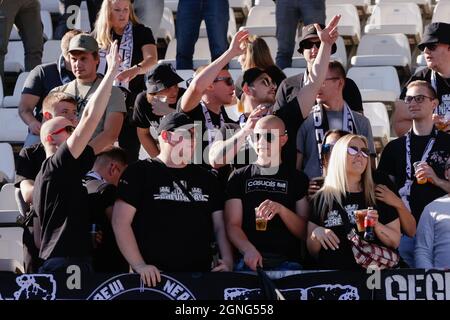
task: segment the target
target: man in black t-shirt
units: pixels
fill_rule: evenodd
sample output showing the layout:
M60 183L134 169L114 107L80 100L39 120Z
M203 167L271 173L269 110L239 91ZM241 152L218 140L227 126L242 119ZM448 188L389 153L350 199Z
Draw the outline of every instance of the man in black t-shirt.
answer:
M284 79L277 91L275 106L275 114L283 120L290 138L286 146L283 150L283 157L288 165L295 166L296 152L296 136L298 130L305 118L307 118L312 108L316 103L315 101L317 93L326 77L330 56L336 49L335 42L338 36L337 25L341 16L335 16L326 27L320 26L318 31L313 24L306 26L302 29L302 35L299 47L300 53L303 53L308 64L308 72Z
M41 226L41 242L39 256L44 262L38 272L42 273L64 271L70 265L78 265L83 272L92 271L90 255L92 248L91 240L89 236L89 212L86 188L82 184L82 180L85 174L91 169L95 159L94 152L100 152L87 145L105 111L111 92L113 82L117 73L120 62L116 41L111 47L110 53L107 57L109 69L96 91L87 104L78 126L75 129L70 121L62 117L57 117L45 122L41 128L41 140L44 146L47 157L44 161L36 179L33 195L33 205L39 218Z
M133 122L137 129L137 135L140 142L150 157L156 157L159 153L159 148L157 144L157 130L161 118L168 113L175 112L177 103L185 91L185 88L178 88L178 84L184 80L176 73L171 64L165 63L159 63L151 70L146 82L147 90L139 94L136 98L133 113Z
M281 150L288 139L283 121L275 116L269 115L260 119L254 128L255 146L258 156L256 163L236 170L232 175L227 186L225 212L227 232L230 240L239 251L242 256L234 268L239 271L251 269L255 271L258 266L271 270L293 270L300 269L300 239L304 239L306 235L306 226L308 215L308 203L306 195L308 188L308 179L306 175L287 166L281 160ZM266 224L266 228L258 230L257 219Z
M61 41L61 54L57 61L51 63L38 65L31 71L26 80L22 92L21 99L19 103L19 114L21 118L29 127L29 133L24 142L24 147L26 147L40 142L39 134L42 120L42 112L43 100L53 88L60 86L73 80L75 77L72 72L68 51L70 40L75 36L81 33L81 30L73 29L65 34Z
M226 236L222 213L223 203L218 182L214 176L202 167L190 163L192 158L194 146L194 121L182 113L171 113L162 118L158 131L161 150L157 158L144 160L133 163L125 171L119 183L118 199L114 205L112 223L119 248L135 272L139 273L143 281L150 286L155 286L160 280L160 269L168 272L209 271L231 271L232 265L231 247ZM212 265L213 259L210 245L216 239L222 258L218 260L218 265Z
M421 80L412 82L408 85L405 100L413 121L412 129L405 135L388 143L382 153L378 169L387 173L396 184L400 196L415 218L417 223L424 208L428 203L450 191L448 184L444 177L445 164L450 155L450 135L436 129L432 120L433 111L439 102L433 89L429 83ZM403 235L400 246L400 254L410 267L414 267L414 240ZM424 162L417 166L413 165L419 161ZM422 184L417 183L421 179L426 181Z
M400 98L395 105L395 111L393 117L393 125L397 136L402 136L411 128L413 120L409 111L409 106L405 104L403 100L406 94L408 84L416 80L424 80L430 83L437 94L439 100L439 104L435 110L433 118L438 129L443 131L450 132L450 24L439 22L435 22L426 26L422 40L417 47L423 52L427 67L416 72L408 81L405 85L401 93ZM447 113L447 118L444 117Z
M195 74L185 93L179 101L177 110L185 113L194 120L202 122L202 139L201 152L198 144L194 159L195 163L204 165L209 168L208 150L215 137L216 131L228 123L234 122L228 116L223 105L228 105L232 103L234 88L233 80L228 70L225 69L228 63L235 57L242 54L241 43L247 41L248 35L248 31L242 30L235 34L228 50L224 53L212 63L206 67L197 69Z
M96 272L128 272L129 268L128 264L118 249L111 224L112 208L117 198L117 187L120 178L127 165L127 154L122 148L111 146L98 154L94 164L92 170L87 173L84 179L84 183L88 192L91 228L91 232L94 249L93 256L93 267Z

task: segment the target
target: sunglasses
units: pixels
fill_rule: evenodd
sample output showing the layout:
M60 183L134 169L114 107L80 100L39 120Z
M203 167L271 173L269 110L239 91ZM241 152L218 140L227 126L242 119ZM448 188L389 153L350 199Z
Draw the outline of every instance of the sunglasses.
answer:
M323 144L322 147L322 154L326 154L331 153L332 150L334 146L334 144Z
M415 96L405 96L404 101L407 104L409 104L413 101L411 100L415 100L416 103L420 103L424 102L425 98L427 98L431 100L434 100L434 98L423 95L417 95Z
M56 135L61 133L65 131L69 134L72 134L75 129L75 128L76 127L68 125L70 126L68 126L64 127L57 130L49 134L52 135Z
M269 143L271 143L276 140L277 137L280 137L286 135L286 131L283 135L277 135L273 133L269 132L265 132L263 133L254 133L254 135L255 141L259 141L262 138Z
M230 86L234 85L234 82L232 77L218 77L216 78L215 78L213 82L216 82L223 81L227 84L226 85Z
M422 47L422 51L426 50L425 49L426 47L429 51L433 51L437 48L437 44L435 43L432 43L428 44L424 44Z
M305 41L303 44L303 48L306 49L312 49L313 45L314 46L318 49L319 49L321 42L322 41L314 41L316 42L310 41Z
M262 84L266 87L273 87L271 86L277 87L277 86L274 82L273 83L271 79L267 78L263 78L261 81Z
M358 147L354 146L349 146L347 149L347 153L352 156L356 156L357 154L361 153L361 154L364 158L368 158L369 156L369 149L364 147L360 149Z

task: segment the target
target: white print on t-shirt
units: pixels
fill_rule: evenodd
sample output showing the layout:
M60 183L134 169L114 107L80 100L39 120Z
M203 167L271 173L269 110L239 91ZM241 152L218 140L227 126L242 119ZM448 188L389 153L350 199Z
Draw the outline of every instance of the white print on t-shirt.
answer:
M450 94L446 94L441 96L441 103L438 107L438 114L441 115L445 115L446 113L450 113Z
M159 194L153 194L155 200L165 200L181 202L191 202L189 198L185 194L178 186L174 181L173 184L173 189L169 186L161 186L159 189ZM209 198L209 195L203 194L202 188L196 187L192 187L190 191L187 187L186 181L180 181L183 185L189 192L196 202L207 202Z
M324 221L324 226L328 228L333 227L339 226L343 225L342 219L338 211L339 210L333 210L328 213L328 217L329 218ZM356 204L350 204L352 205L348 205L344 206L345 211L346 210L348 218L351 224L356 224L354 211L358 209L358 205Z

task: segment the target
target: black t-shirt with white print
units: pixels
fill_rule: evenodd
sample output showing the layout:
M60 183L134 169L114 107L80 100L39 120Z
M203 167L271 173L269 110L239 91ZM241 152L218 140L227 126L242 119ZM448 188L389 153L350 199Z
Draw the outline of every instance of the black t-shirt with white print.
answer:
M134 162L124 172L118 187L118 197L136 209L132 226L140 252L146 263L154 265L161 270L171 272L210 271L212 258L210 248L210 244L213 239L212 213L223 209L223 200L216 178L202 167L195 165L188 165L183 168L168 168L158 160L148 160ZM174 176L187 189L195 200L194 204L185 194L174 181Z
M378 169L395 178L395 183L398 190L404 186L406 178L406 135L388 143L382 153ZM421 214L425 206L437 198L446 194L445 191L431 183L419 185L414 177L415 173L412 167L413 182L409 202L412 213L418 223ZM432 149L426 161L431 166L438 177L445 180L444 174L445 166L446 161L450 155L450 136L442 131L439 131ZM423 136L418 136L412 133L411 138L411 166L415 161L420 161L431 135Z
M34 180L39 172L42 164L46 158L46 155L44 147L42 143L39 143L34 145L27 147L22 148L17 159L16 166L16 170L15 187L20 189L20 183L24 180Z
M450 79L445 79L441 77L438 73L434 73L436 74L436 78L437 96L439 100L440 105L438 107L438 113L442 115L445 114L445 110L450 113ZM423 80L427 82L432 83L431 78L432 70L428 68L424 68L413 75L407 82L403 88L399 99L403 99L406 95L407 89L407 85L413 81L418 80Z
M40 258L45 260L54 257L88 257L92 251L89 229L89 214L87 190L83 185L82 181L86 173L92 168L95 158L93 149L88 145L78 159L74 159L65 141L58 149L55 154L44 161L40 171L36 177L33 198L33 206L39 218L42 228L40 254Z
M136 99L133 113L133 117L132 119L135 126L139 128L152 128L156 132L159 125L160 119L164 116L161 116L154 114L152 108L152 104L148 102L147 95L146 91L139 93ZM183 88L179 88L177 99L177 101L179 100L186 90ZM176 103L174 104L170 104L169 107L176 111Z
M346 230L340 213L339 204L335 201L332 206L332 210L329 210L322 219L319 210L319 204L322 201L320 192L317 198L314 199L310 216L310 221L318 225L333 231L340 241L338 250L325 250L322 246L318 257L318 264L321 269L336 269L338 270L353 269L359 270L363 268L356 263L352 252L350 240L348 240ZM347 193L345 199L342 200L343 207L347 213L349 221L354 227L356 232L358 232L356 227L354 210L363 209L368 207L365 201L363 192L357 193ZM379 222L385 225L393 221L398 218L398 214L394 208L382 202L378 202L374 207L378 212L379 216ZM375 240L372 242L379 245L385 246L375 235ZM362 232L357 234L363 237L364 233Z
M266 231L256 231L255 214L255 209L264 201L268 199L279 203L296 213L296 202L302 199L306 196L309 182L307 176L303 173L293 169L282 163L275 174L264 174L266 169L256 164L254 164L238 169L232 175L228 183L226 193L226 199L241 199L243 208L242 217L242 229L250 241L264 257L267 254L278 254L284 256L290 261L300 261L300 240L292 234L282 220L278 214L268 222Z

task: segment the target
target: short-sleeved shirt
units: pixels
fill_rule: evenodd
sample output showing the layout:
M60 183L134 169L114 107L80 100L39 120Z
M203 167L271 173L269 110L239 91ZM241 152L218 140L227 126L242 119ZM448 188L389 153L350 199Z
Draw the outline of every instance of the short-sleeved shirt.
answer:
M34 181L41 168L42 164L46 158L45 148L42 143L41 143L27 147L21 149L18 158L17 157L16 170L15 187L20 189L20 183L24 180L32 180Z
M446 112L450 113L450 78L445 79L436 72L436 78L437 96L439 100L440 104L438 107L438 113L442 115ZM403 88L399 99L403 99L406 95L407 89L408 84L416 80L423 80L427 82L432 83L431 78L432 70L428 68L423 68L425 69L420 70L413 75L407 82Z
M132 119L134 124L139 128L149 128L152 135L155 140L157 137L157 129L159 125L162 116L157 115L153 113L152 106L148 101L147 97L147 93L144 91L139 94L136 99ZM177 99L177 103L186 90L183 88L179 88ZM168 106L176 111L176 103Z
M87 146L81 155L75 160L65 142L57 150L55 154L45 160L39 173L36 178L33 196L33 206L39 218L42 227L40 252L39 257L44 260L54 257L86 257L90 255L92 250L89 231L89 216L87 191L82 182L85 175L92 167L95 157L92 147Z
M395 178L395 183L398 190L404 186L406 179L406 136L404 136L389 142L385 147L382 153L378 167L378 169ZM415 178L413 181L409 202L412 213L416 219L417 224L421 214L426 205L436 199L446 194L445 191L431 183L419 185ZM437 176L441 179L445 179L444 174L445 164L450 155L450 136L443 132L438 132L435 142L426 161L433 169ZM411 138L411 164L421 160L424 151L432 135L422 136L418 136L412 133ZM414 178L415 173L411 172Z
M322 269L362 269L362 267L356 263L353 255L350 242L347 238L347 232L342 218L337 201L333 202L331 210L327 210L323 217L321 216L319 203L321 203L323 195L319 192L316 199L314 199L310 216L310 221L318 225L332 230L340 240L339 248L335 250L326 250L321 247L318 258L319 267ZM346 212L350 222L361 237L365 234L357 231L354 211L360 209L366 209L368 206L364 199L364 192L357 193L347 193L345 198L341 201ZM382 202L378 202L374 207L378 212L379 216L379 222L386 225L398 218L398 214L394 208ZM376 233L374 243L380 245L385 246L376 236Z
M82 84L76 79L72 81L67 84L63 85L52 90L52 91L57 92L64 92L73 95L76 99L78 103L77 108L78 114L78 118L80 119L83 111L89 100L95 92L100 84L102 80L102 76L98 75L96 80L90 84ZM125 102L125 98L123 93L120 89L116 87L112 87L111 95L107 105L106 110L95 131L92 138L94 138L100 133L104 130L104 126L105 120L109 113L115 112L126 113Z
M310 179L316 177L323 175L320 170L319 155L316 139L313 114L310 114L306 120L304 121L297 134L297 149L303 156L303 169ZM376 153L373 141L372 131L369 120L364 116L357 112L352 111L353 117L355 121L356 133L360 135L365 136L368 140L369 147L371 154L375 155ZM329 125L329 129L343 129L342 124L342 117L343 111L335 112L326 110L325 112L328 118ZM340 119L340 127L333 127L332 123L339 124Z
M223 210L223 198L216 178L202 167L195 165L188 165L183 168L169 168L157 160L142 160L132 164L125 170L119 183L118 192L118 197L136 209L132 226L140 252L146 264L152 264L162 270L171 272L180 271L210 271L212 255L210 249L210 243L213 238L212 212ZM196 201L192 203L182 190L174 181L174 177L183 185Z
M22 90L22 94L30 94L39 97L39 100L35 107L35 116L40 122L42 119L42 103L45 98L51 90L62 85L62 84L56 63L40 64L34 68L27 77ZM71 80L75 79L75 76L70 71L66 70L67 73Z
M270 175L264 174L265 169L256 164L253 164L236 170L231 176L226 189L226 199L240 199L242 202L242 229L250 241L262 255L267 254L278 254L291 261L299 261L300 257L300 242L298 238L291 233L278 214L272 220L268 221L266 232L256 231L255 216L255 209L264 201L268 199L275 201L283 205L294 213L296 212L296 202L304 198L308 189L308 179L305 174L296 170L292 170L287 165L281 164L276 174Z

